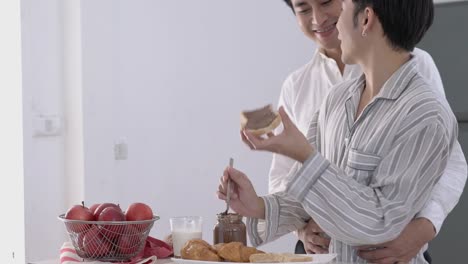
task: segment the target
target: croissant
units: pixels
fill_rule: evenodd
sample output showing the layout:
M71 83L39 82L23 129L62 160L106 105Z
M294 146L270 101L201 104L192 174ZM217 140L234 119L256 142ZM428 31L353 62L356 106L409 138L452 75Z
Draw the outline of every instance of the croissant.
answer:
M216 253L212 247L206 242L200 239L194 239L189 241L188 241L181 250L181 257L184 259L194 260L211 261L220 261L222 260Z
M243 243L237 242L231 242L218 247L220 248L218 250L218 255L222 258L227 261L234 262L249 262L249 259L252 254L265 253L262 251L260 251L253 247L247 247L242 244Z
M221 248L222 247L226 244L224 243L219 243L212 246L212 247L214 251L218 254L218 253Z

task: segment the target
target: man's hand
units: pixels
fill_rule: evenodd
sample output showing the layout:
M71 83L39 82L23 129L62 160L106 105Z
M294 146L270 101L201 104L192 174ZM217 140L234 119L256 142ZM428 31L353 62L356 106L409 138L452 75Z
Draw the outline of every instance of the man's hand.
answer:
M231 167L227 167L224 172L223 176L221 178L217 193L218 198L222 200L226 200L228 179L232 179L231 185L230 202L230 206L234 211L243 216L264 219L265 217L265 205L263 199L258 196L251 182L245 174Z
M283 107L280 107L279 111L282 121L284 129L280 134L274 135L272 132L268 133L268 138L264 138L260 136L255 136L245 130L241 132L242 140L253 150L263 150L284 155L303 163L314 151L313 147L309 143L305 137L289 118Z
M328 253L328 248L330 243L330 239L323 236L325 233L323 231L316 223L313 219L310 219L307 225L302 229L298 230L298 234L299 238L303 243L305 249L307 253L324 254Z
M424 218L418 218L411 221L397 238L391 241L379 245L363 246L358 248L360 257L372 263L383 264L392 263L407 263L416 256L423 246L434 238L435 234L435 230L433 224L428 220ZM376 247L378 249L369 250Z

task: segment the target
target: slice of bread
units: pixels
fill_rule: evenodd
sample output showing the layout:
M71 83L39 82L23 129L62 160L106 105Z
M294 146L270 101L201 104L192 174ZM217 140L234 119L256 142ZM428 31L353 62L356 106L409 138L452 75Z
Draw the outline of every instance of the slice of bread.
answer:
M255 110L249 111L245 111L241 112L241 128L248 131L254 135L259 136L268 133L272 131L277 127L278 127L281 122L281 118L277 112L274 112L271 105L267 105L263 107Z

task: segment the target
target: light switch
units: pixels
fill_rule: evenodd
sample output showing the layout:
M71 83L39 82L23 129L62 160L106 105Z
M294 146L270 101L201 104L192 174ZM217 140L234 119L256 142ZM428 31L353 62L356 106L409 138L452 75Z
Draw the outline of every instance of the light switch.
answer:
M33 124L33 136L38 137L42 137L59 136L61 132L61 130L62 122L60 117L56 115L37 115L34 117Z

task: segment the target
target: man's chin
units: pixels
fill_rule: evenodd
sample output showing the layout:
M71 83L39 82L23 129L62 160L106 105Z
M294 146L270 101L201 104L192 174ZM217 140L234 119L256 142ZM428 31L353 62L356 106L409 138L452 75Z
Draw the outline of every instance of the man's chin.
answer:
M327 50L337 50L341 49L340 43L339 40L337 40L330 42L325 42L327 43L316 41L316 44L318 44L320 49Z

